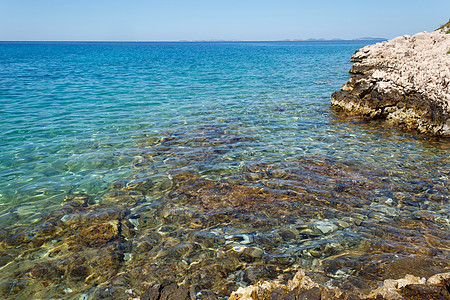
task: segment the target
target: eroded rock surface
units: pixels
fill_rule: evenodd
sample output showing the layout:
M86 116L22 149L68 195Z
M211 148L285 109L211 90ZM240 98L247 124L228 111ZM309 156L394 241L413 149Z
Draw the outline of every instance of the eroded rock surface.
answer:
M440 136L450 136L450 34L446 34L448 27L431 33L422 32L412 36L401 36L389 41L367 46L355 52L351 60L354 64L350 71L351 77L340 91L333 93L331 100L332 105L351 114L361 115L370 118L383 118L392 123L407 129L414 129L420 132Z
M359 293L345 292L337 288L324 285L319 285L312 281L310 277L306 275L304 271L300 270L296 274L293 279L288 281L288 284L281 284L275 281L269 282L261 282L245 288L240 288L230 296L230 300L260 300L271 299L275 300L282 299L309 299L313 300L328 299L385 299L390 300L413 299L450 299L450 273L445 273L437 274L427 279L409 275L397 280L389 279L385 280L381 286L366 295Z

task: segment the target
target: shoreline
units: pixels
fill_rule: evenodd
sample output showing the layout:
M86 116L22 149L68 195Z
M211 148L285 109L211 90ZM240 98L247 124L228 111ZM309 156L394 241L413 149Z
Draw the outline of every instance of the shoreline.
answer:
M353 66L349 72L351 76L348 82L344 84L341 90L332 94L331 100L332 106L347 114L358 115L368 119L384 119L389 123L408 130L416 130L421 133L445 137L450 137L450 57L450 36L447 32L447 26L432 33L419 33L413 36L401 36L392 40L365 47L355 52L351 59Z

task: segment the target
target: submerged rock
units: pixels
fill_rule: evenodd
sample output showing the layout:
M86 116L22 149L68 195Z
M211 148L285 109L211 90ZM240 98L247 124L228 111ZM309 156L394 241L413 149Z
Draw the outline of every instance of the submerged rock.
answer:
M188 131L166 137L155 145L142 149L139 171L133 178L118 181L101 195L70 194L59 209L42 215L42 219L31 224L19 224L0 230L0 299L26 299L32 292L35 298L50 299L224 299L242 287L267 281L263 289L253 290L258 299L358 299L356 295L366 295L386 278L403 278L407 273L423 279L449 269L448 232L448 207L444 197L450 193L446 181L422 182L412 185L399 185L396 175L368 167L359 163L339 161L325 156L305 156L278 164L260 162L247 164L225 176L209 173L204 168L221 158L218 148L230 150L252 140L245 137L229 137L219 130L202 128L200 133ZM445 294L442 283L446 276L412 283L398 295ZM290 281L298 270L303 270Z
M354 64L350 71L351 77L340 91L333 93L331 100L332 105L351 114L372 118L382 118L392 123L408 129L414 129L420 132L440 136L450 136L450 34L445 33L448 28L429 33L424 32L411 36L401 36L389 41L367 46L355 52L351 60Z
M140 298L142 300L165 300L174 299L185 300L190 299L189 292L186 287L182 286L178 286L177 284L171 284L164 287L160 284L155 284L148 289L144 293Z

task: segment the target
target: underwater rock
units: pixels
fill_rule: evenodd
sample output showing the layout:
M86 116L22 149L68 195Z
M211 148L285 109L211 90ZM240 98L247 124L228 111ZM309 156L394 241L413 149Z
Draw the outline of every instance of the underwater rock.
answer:
M183 286L179 286L179 285L174 283L164 286L161 284L155 284L149 288L144 292L140 298L140 300L169 300L173 299L186 300L190 299L189 292L187 288Z
M110 205L113 204L118 204L135 205L138 203L145 201L145 197L143 193L143 192L136 190L113 190L107 192L103 194L101 200L102 204Z
M279 165L260 163L250 164L228 176L209 178L195 165L215 157L214 144L227 148L220 139L209 140L200 136L198 141L187 140L197 156L191 165L178 164L173 168L166 168L163 175L153 175L152 162L166 166L166 159L190 160L193 153L172 155L173 148L182 147L187 138L183 133L161 141L155 147L162 154L155 154L155 149L143 149L140 170L147 181L138 184L132 179L123 181L100 195L99 201L86 201L93 198L85 195L66 201L62 208L47 214L34 224L15 226L1 233L0 261L3 265L0 280L0 297L6 299L21 299L33 291L37 298L77 298L160 299L164 298L222 299L248 285L267 281L265 288L253 290L255 295L268 299L323 298L357 299L355 295L367 294L385 278L400 278L408 274L420 277L428 277L448 268L448 235L446 202L427 196L426 204L418 195L418 185L409 190L399 189L395 181L385 181L390 174L350 162L340 162L328 157L317 156L301 157ZM423 183L424 190L433 194L446 194L445 186L436 192L429 183ZM411 286L405 293L423 293L421 287ZM386 204L385 190L395 205ZM234 141L231 147L247 141L242 139ZM299 269L304 271L289 281ZM442 223L434 222L437 217L442 217ZM153 156L145 158L151 151Z
M188 290L183 286L179 286L176 284L172 284L162 289L161 293L160 300L166 300L175 299L186 300L190 299Z
M331 222L321 221L314 224L315 228L319 229L321 233L322 232L325 235L329 234L337 230L338 228L338 226Z
M113 220L115 221L106 222L93 225L89 225L85 226L79 228L79 236L78 236L80 243L85 245L89 247L99 247L103 246L108 242L112 240L117 237L119 231L118 228L118 220Z
M261 279L274 279L274 274L275 276L274 270L275 272L276 266L274 265L260 264L258 265L254 265L250 267L246 268L244 275L243 280L251 284L253 284L257 282Z
M162 287L161 284L154 284L154 285L150 287L141 295L140 300L158 300L160 297Z
M28 228L17 228L18 233L11 232L12 234L8 236L2 241L0 245L4 248L15 247L38 247L47 241L57 236L61 233L62 229L55 220L51 220L40 223Z

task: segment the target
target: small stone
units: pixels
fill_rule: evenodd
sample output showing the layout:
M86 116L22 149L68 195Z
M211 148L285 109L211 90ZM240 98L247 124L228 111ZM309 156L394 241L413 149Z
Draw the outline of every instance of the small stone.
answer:
M228 296L234 291L237 289L237 286L235 282L227 282L221 286L219 290L218 295L223 297Z
M263 250L257 247L250 247L243 251L251 257L254 258L261 258L263 256L264 252Z
M70 274L73 276L78 277L86 277L89 273L89 268L83 265L78 265L80 266L76 266L71 270Z
M322 252L321 249L310 249L309 248L308 253L312 255L311 256L318 258L322 256Z
M342 227L342 228L346 228L350 227L350 224L345 221L339 221L338 225Z
M239 246L234 246L232 247L232 251L233 251L239 254L243 253L246 248L247 247Z
M353 221L355 225L360 226L361 225L363 220L359 218L354 218Z
M130 216L129 221L134 227L133 229L136 230L138 230L139 224L139 220L135 218L131 218Z
M392 198L388 198L385 202L385 204L389 205L390 206L394 206L396 204L394 200Z
M270 293L269 300L275 300L284 299L284 297L286 294L286 290L282 288L278 287L280 288L276 288L271 294Z
M318 233L315 231L309 228L305 229L303 229L299 231L299 233L301 236L312 237L320 236L320 233Z
M133 253L124 253L124 261L128 262L128 261L132 260L133 255L131 254Z
M244 273L243 280L249 283L253 284L257 282L261 279L271 278L269 277L273 275L273 271L277 268L275 266L271 265L254 265L252 266L247 268Z
M311 289L303 292L298 295L296 299L311 300L320 300L321 298L321 290L317 287L315 287Z
M162 287L161 284L155 284L149 288L142 294L141 299L142 300L157 300L160 298L161 288Z
M174 283L165 287L161 292L161 295L160 300L170 300L175 299L184 300L188 300L190 299L189 294L189 292L186 287L182 286L178 286L178 285Z
M89 297L89 295L87 294L81 294L79 298L79 300L87 300Z
M332 223L324 222L320 222L315 225L315 227L318 229L324 234L328 234L333 232L337 230L338 229L336 225Z
M249 244L253 242L253 237L247 234L236 234L234 235L227 235L224 237L227 241L224 243L226 244L234 242L237 242L244 245Z

